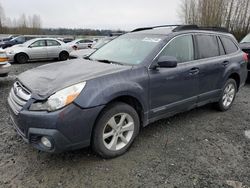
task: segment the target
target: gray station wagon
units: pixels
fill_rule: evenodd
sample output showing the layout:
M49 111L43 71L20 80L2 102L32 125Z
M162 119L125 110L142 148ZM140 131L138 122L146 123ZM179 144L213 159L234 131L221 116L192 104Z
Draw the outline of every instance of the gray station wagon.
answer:
M247 76L247 56L239 47L233 35L220 28L202 28L192 25L182 26L164 26L140 28L115 39L84 59L79 59L42 66L20 74L10 92L8 99L10 114L14 127L24 140L40 150L48 152L59 152L91 146L95 152L103 157L108 158L119 156L128 150L141 128L157 120L213 102L219 110L226 111L231 107L238 91L245 83Z

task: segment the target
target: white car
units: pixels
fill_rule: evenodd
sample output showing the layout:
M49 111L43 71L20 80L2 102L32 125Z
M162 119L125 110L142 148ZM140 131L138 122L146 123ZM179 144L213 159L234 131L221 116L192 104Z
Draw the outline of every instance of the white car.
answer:
M5 50L4 52L1 48L0 51L0 77L4 77L8 76L9 71L10 73L10 68L11 66L9 62L8 63L8 58L5 52Z
M16 45L6 49L6 52L10 62L25 63L31 60L48 59L52 59L56 58L62 61L67 60L72 49L63 42L60 41L56 39L50 38L36 38L19 45Z
M89 39L75 39L77 40L73 40L72 42L67 43L72 49L76 50L80 49L84 49L89 48L93 45L94 41Z
M92 48L78 50L72 51L70 54L70 59L79 58L83 58L91 54L109 42L116 38L117 37L106 37L101 39L100 39L95 43L90 47Z

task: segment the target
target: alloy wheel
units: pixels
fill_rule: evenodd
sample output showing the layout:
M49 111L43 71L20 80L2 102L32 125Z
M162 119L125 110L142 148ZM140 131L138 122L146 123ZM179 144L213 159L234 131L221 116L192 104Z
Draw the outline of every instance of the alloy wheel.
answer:
M236 89L234 85L234 84L231 83L227 85L224 91L222 102L223 102L224 107L226 107L226 108L230 106L232 103L234 99L236 91Z
M105 126L103 132L103 141L105 146L108 150L115 151L121 150L123 148L131 141L135 128L135 123L133 119L129 114L125 113L119 113L110 118L110 119Z

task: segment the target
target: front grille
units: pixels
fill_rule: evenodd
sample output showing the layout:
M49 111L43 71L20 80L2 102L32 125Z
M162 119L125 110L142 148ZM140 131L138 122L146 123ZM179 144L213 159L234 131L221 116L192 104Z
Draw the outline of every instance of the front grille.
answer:
M21 84L19 82L15 82L13 87L11 89L8 99L8 103L11 108L16 115L18 115L21 110L22 110L24 106L31 97L31 93Z

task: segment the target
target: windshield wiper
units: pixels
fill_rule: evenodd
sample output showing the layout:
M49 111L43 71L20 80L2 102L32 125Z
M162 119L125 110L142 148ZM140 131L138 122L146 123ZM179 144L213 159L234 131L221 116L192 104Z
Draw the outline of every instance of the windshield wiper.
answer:
M112 61L105 59L99 59L101 60L95 59L96 61L109 64L116 64L123 65L123 64L118 62Z

